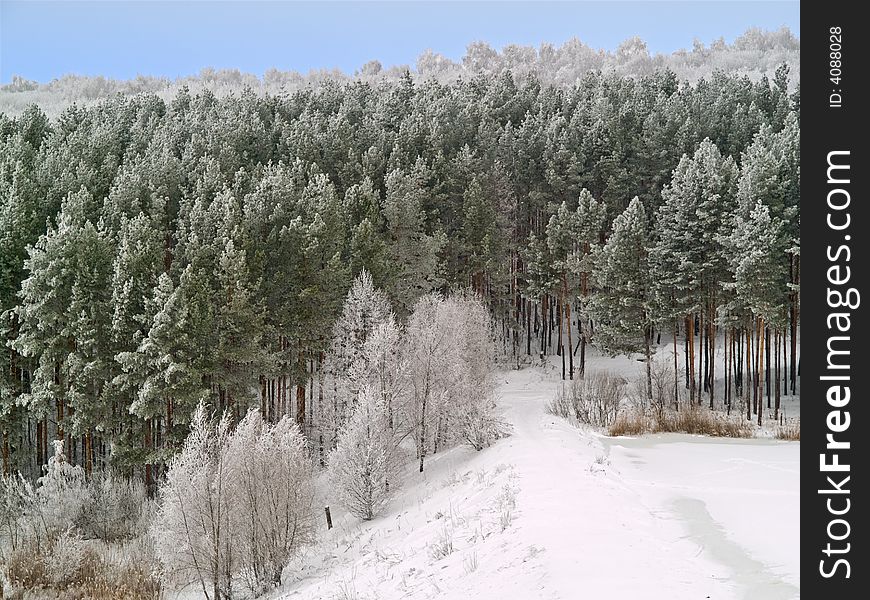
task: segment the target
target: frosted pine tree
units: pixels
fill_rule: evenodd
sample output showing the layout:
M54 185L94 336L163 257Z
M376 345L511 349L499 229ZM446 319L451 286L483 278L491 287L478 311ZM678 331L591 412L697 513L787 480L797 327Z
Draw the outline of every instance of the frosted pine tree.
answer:
M144 461L148 471L156 460L154 442L156 438L167 441L172 426L170 403L160 396L145 404L140 403L139 394L147 376L143 363L132 367L140 359L136 353L149 332L155 312L163 308L162 302L158 307L151 301L158 286L158 278L164 267L164 234L150 219L141 213L131 219L122 218L118 251L113 264L112 283L112 324L111 328L112 350L115 357L114 376L106 385L106 395L112 400L130 408L117 418L125 423L119 429L124 437L115 442L116 464L123 465ZM146 483L153 480L150 471L146 476ZM127 364L132 368L125 370Z
M146 310L154 313L147 334L135 352L122 352L116 357L123 371L122 378L132 380L128 385L137 385L138 393L130 407L130 412L143 420L161 412L161 408L165 406L165 444L171 449L182 440L186 427L199 403L207 397L208 390L204 383L206 360L201 342L211 330L212 324L211 312L205 302L203 286L199 285L193 267L189 266L183 273L178 287L174 286L169 275L162 273Z
M327 385L328 396L321 411L333 444L336 435L350 416L354 404L362 386L369 377L369 361L365 350L367 341L375 330L393 318L389 301L384 293L375 288L369 273L363 270L355 280L345 300L341 314L332 329L332 340L328 349L325 370L328 378Z
M215 350L214 370L212 382L218 395L218 405L221 410L232 408L237 418L246 412L253 400L257 387L257 366L262 363L263 311L256 298L251 285L244 253L229 240L219 258L217 278L218 288L214 338Z
M536 234L530 233L526 248L520 252L525 268L525 288L523 293L530 302L538 303L540 307L540 322L539 327L541 339L539 351L541 355L545 354L549 346L551 335L548 310L552 310L550 296L559 284L558 276L553 267L554 262L545 239L539 238ZM531 353L531 323L528 327L527 353Z
M800 315L800 142L798 119L795 113L790 113L786 119L783 129L776 133L771 125L762 127L743 156L738 192L740 216L746 219L759 200L768 206L772 220L781 223L781 233L787 248L781 257L788 269L788 321L777 326L783 331L773 333L782 336L784 359L786 338L790 338L788 352L790 369L786 369L786 380L790 379L791 392L796 393L797 368L798 330Z
M93 197L84 187L77 192L66 195L56 221L30 250L24 266L29 275L21 284L19 315L22 327L12 347L21 354L35 358L36 366L32 374L31 393L23 399L40 421L53 412L56 438L63 440L70 426L83 425L72 421L70 407L79 408L85 413L90 410L90 418L107 419L109 414L99 406L103 384L109 376L111 359L108 344L110 322L109 291L111 276L111 247L104 232L98 229L86 216L93 211ZM48 448L44 447L37 457L40 461L48 460ZM48 421L38 426L45 440Z
M764 346L770 336L765 335L767 326L782 327L787 321L788 292L788 265L782 258L787 255L790 240L783 233L783 223L771 217L769 208L759 200L747 218L741 217L737 219L736 226L730 238L731 262L734 274L733 286L740 301L750 309L755 321L753 329L758 349L755 368L756 374L754 396L759 426L762 421L762 382L766 376L763 361ZM749 398L747 394L747 416L749 409Z
M555 214L551 216L546 229L546 242L553 261L552 268L557 278L556 293L559 300L557 305L558 339L559 344L558 353L562 359L562 379L566 379L566 353L569 358L568 378L573 379L574 372L571 321L571 307L575 293L572 264L576 260L576 246L578 234L577 214L569 209L566 202L562 202ZM567 326L566 336L562 330Z
M663 203L657 214L656 240L651 251L651 264L655 275L652 305L656 321L672 323L683 317L687 333L690 400L700 399L701 391L709 391L711 405L713 401L713 364L715 353L716 322L719 304L723 303L722 282L728 277L728 262L726 252L721 243L722 236L728 234L736 204L737 168L733 158L723 156L712 141L704 139L691 157L684 155L673 174L671 183L662 190ZM701 337L696 385L695 337L696 319Z
M106 385L116 371L111 336L111 301L112 245L105 231L88 222L79 230L74 247L74 275L68 310L68 330L75 342L61 370L66 372L68 411L72 434L83 436L83 464L89 474L94 463L94 432L109 431L117 424L112 417L112 400L105 395Z
M591 291L590 278L593 267L593 255L599 244L606 220L606 207L603 202L598 202L586 188L580 191L576 213L576 236L577 252L569 264L579 281L579 295L580 303L578 319L580 341L579 372L582 377L585 373L585 362L586 346L591 336L591 325L586 307L587 299Z
M376 516L399 487L399 478L402 461L399 446L400 438L390 424L390 419L380 394L375 388L366 385L360 391L353 414L340 432L337 447L329 453L328 466L329 480L339 502L350 512L361 519L370 520Z
M651 362L652 357L651 338L652 319L649 307L649 279L647 249L647 220L643 205L636 196L624 212L614 220L613 231L607 242L597 255L593 276L598 291L590 300L589 309L596 323L595 343L607 352L614 354L623 353L643 352L646 360L647 388L647 398L652 399Z
M391 276L386 282L386 290L393 301L397 312L401 316L407 315L418 298L438 288L443 282L440 253L447 241L443 233L427 234L423 203L426 195L419 166L409 175L398 169L389 173L386 178L386 198L384 210L388 235L388 256L391 267Z

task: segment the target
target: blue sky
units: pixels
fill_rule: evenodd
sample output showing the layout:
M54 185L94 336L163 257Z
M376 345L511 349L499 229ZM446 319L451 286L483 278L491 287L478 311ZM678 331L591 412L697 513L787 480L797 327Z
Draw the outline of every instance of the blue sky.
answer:
M174 77L197 73L202 67L235 68L260 75L269 67L306 72L310 69L336 67L350 73L372 58L386 65L412 64L427 47L455 60L461 57L468 43L482 39L498 49L509 43L538 46L544 40L558 45L575 36L594 47L613 49L625 38L638 35L647 41L651 52L670 52L679 48L690 48L695 37L706 43L723 36L729 42L750 26L776 30L784 24L799 36L799 1L719 1L669 2L645 1L575 2L422 1L400 2L325 2L186 0L173 2L153 0L44 1L0 0L0 82L8 83L14 73L42 82L69 73L128 79L138 74Z

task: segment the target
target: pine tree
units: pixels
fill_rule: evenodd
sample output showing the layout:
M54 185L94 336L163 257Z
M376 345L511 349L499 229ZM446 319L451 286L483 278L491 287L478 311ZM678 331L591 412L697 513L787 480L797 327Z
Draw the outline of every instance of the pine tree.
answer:
M148 312L154 314L147 334L135 352L120 353L117 358L124 372L122 377L138 382L138 394L129 411L146 420L162 414L166 420L167 446L171 448L181 442L195 410L199 403L208 398L209 391L205 384L208 361L207 347L199 345L210 335L212 324L212 313L203 302L203 295L196 293L203 288L197 285L193 267L189 266L182 275L180 283L176 288L167 274L161 274L147 308Z
M714 394L715 325L720 303L724 304L722 282L728 277L728 258L721 242L722 236L727 235L736 206L737 167L732 157L724 157L709 139L704 139L691 157L684 155L674 172L671 183L662 190L663 203L657 214L656 240L650 256L656 279L654 298L654 316L660 323L673 323L681 316L685 318L689 350L689 379L690 399L700 401L701 389L708 391L712 407ZM701 324L702 351L699 355L699 363L708 355L705 372L699 369L697 389L695 380L694 339L696 317Z
M788 288L788 264L782 259L786 255L789 241L783 234L783 222L772 219L769 208L759 200L747 218L739 217L730 238L731 259L734 276L733 286L740 301L749 308L755 320L755 331L757 343L762 349L765 343L764 333L769 325L780 329L787 320ZM765 371L761 365L762 359L760 350L757 361L754 396L757 404L758 425L762 424L761 387Z
M390 304L384 293L374 287L371 276L364 269L355 280L345 300L341 314L333 326L331 343L328 349L325 370L330 379L328 383L329 395L322 410L333 445L337 439L336 435L353 412L355 401L369 377L370 369L366 352L366 343L376 330L392 319Z
M128 466L130 458L141 455L149 472L151 462L160 463L156 458L155 438L169 439L171 407L159 397L145 409L139 402L139 394L146 377L144 370L125 372L121 358L136 353L149 331L156 311L162 309L164 305L157 306L150 301L165 265L165 235L150 218L141 213L132 219L122 218L118 251L113 264L112 287L112 324L111 328L112 350L115 361L113 375L106 383L106 399L126 409L119 412L112 429L123 432L125 440L117 439L114 446L116 454L113 458L118 466ZM153 476L148 472L145 481L150 484ZM164 430L162 437L158 430L161 426Z
M392 269L386 290L400 316L407 316L418 298L439 288L443 281L439 254L446 243L446 236L442 233L426 234L423 206L425 194L419 171L407 174L400 170L393 170L386 178L386 200L384 208L389 238L388 255Z
M336 448L329 453L328 469L331 486L339 501L350 512L361 519L370 520L376 516L399 487L401 463L399 444L400 438L391 426L386 406L377 390L367 385L360 390L352 415L340 433Z
M530 301L540 303L540 325L541 339L540 352L542 356L547 350L552 333L549 324L550 296L557 288L559 284L558 276L553 269L554 261L545 240L532 233L529 237L525 251L521 253L525 268L525 288L524 293ZM529 338L532 332L528 332Z
M591 292L589 280L593 269L593 257L598 246L605 226L606 208L604 204L595 200L590 192L584 188L580 192L576 214L576 243L579 251L569 263L570 267L579 280L580 309L578 316L578 324L580 328L580 364L579 369L582 377L585 373L585 354L586 346L591 336L591 325L586 307L587 298Z
M650 310L650 286L647 250L647 217L642 203L636 196L624 212L614 220L612 236L596 255L593 277L598 292L590 299L589 309L596 323L595 343L604 350L613 354L643 351L645 355L647 378L647 398L652 400L651 363L652 358L651 337L653 323Z
M228 241L219 259L219 270L217 276L220 299L215 310L215 329L213 341L216 350L212 383L216 388L218 396L218 405L221 409L232 407L237 417L241 413L245 413L253 401L258 380L256 369L262 360L262 346L263 324L262 310L254 297L253 291L249 287L249 278L244 253L235 247L233 241Z
M25 266L30 275L22 282L20 311L21 329L14 346L15 350L38 361L31 384L31 393L26 400L37 419L46 419L53 406L55 413L55 436L64 441L69 428L75 433L83 433L89 418L73 418L72 411L79 410L92 418L107 419L108 413L99 408L99 399L110 370L111 357L109 344L110 312L108 292L110 286L111 250L105 235L87 219L86 214L92 204L92 197L84 188L67 196L57 220L30 251ZM105 420L94 424L105 425Z

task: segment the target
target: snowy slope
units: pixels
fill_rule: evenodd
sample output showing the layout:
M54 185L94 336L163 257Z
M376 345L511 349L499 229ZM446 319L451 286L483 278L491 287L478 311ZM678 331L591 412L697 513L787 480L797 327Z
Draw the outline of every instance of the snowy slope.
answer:
M544 407L558 382L552 373L537 368L501 373L501 402L505 417L514 427L512 436L481 452L461 447L431 457L422 475L409 465L402 490L382 516L366 524L332 506L335 528L320 533L320 542L288 567L285 587L273 598L385 600L419 598L496 598L500 600L606 598L716 599L747 598L784 599L798 597L797 552L797 459L800 443L702 440L690 436L644 439L607 439L591 431L580 430L545 412Z

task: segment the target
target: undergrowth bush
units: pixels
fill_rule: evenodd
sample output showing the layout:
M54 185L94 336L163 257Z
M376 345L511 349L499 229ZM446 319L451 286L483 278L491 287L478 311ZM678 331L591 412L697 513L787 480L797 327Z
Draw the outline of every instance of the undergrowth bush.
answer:
M778 426L775 433L775 437L781 440L796 441L800 441L800 419L787 422L785 424Z
M64 456L62 443L56 442L55 451L35 487L19 475L0 477L0 569L3 586L0 597L77 599L150 599L159 597L161 585L157 575L157 564L144 534L152 510L142 485L110 474L98 474L88 479L80 467L69 464Z
M608 429L608 434L612 436L629 435L641 435L647 433L680 433L706 435L714 437L746 438L754 436L755 430L752 424L738 415L728 416L695 405L678 411L670 410L654 411L651 415L643 411L634 410L622 412Z
M5 565L7 588L6 597L20 599L46 597L61 600L153 600L160 597L161 588L152 551L140 543L131 543L120 545L84 540L75 532L69 530L46 544L39 545L32 539L10 553Z
M624 380L607 372L594 372L581 379L576 379L558 389L556 395L547 406L548 411L552 414L571 420L598 427L609 427L615 421L619 411L621 400L621 390Z

